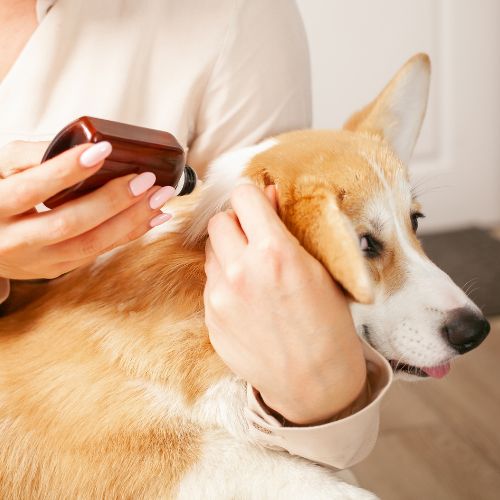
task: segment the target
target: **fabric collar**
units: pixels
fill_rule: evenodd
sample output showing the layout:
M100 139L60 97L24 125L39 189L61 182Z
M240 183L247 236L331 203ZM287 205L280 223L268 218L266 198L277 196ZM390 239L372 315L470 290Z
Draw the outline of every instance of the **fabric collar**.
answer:
M48 12L55 2L57 0L37 0L36 5L36 12L38 23L40 23Z

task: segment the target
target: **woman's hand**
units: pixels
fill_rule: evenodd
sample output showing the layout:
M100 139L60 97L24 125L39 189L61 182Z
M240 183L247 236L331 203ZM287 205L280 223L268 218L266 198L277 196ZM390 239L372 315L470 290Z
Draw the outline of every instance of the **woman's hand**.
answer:
M0 277L18 279L53 278L94 260L96 256L142 235L152 227L168 220L169 215L161 213L160 208L174 193L174 188L154 186L155 176L150 172L137 175L129 175L114 179L95 191L45 212L37 213L33 208L60 191L81 181L98 171L111 151L111 143L86 144L75 147L39 165L47 143L14 142L0 149Z
M265 189L271 204L259 189L250 185L242 185L234 191L231 200L234 211L221 212L211 219L208 227L209 239L206 249L206 267L207 281L204 295L206 322L213 347L233 372L257 389L268 406L295 424L309 424L330 419L350 405L360 393L366 381L366 366L360 342L356 334L345 296L321 264L308 253L289 232L276 214L276 197L273 185Z

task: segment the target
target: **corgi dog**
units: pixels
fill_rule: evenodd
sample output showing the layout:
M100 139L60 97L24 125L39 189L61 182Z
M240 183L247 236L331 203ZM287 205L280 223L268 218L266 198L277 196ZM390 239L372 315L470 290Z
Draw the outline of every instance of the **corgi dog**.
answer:
M338 480L331 470L296 456L258 446L250 438L244 416L246 399L245 382L233 375L212 348L204 321L204 249L209 218L228 205L230 193L238 184L250 182L260 187L276 184L280 217L308 252L317 258L351 297L351 311L358 334L389 360L397 376L409 380L446 375L452 359L478 346L490 329L479 309L452 280L426 257L415 234L422 208L412 195L407 168L426 110L430 73L429 57L420 53L409 60L372 103L349 119L342 131L304 130L283 134L255 146L232 152L213 162L207 182L191 196L192 206L179 211L177 228L156 227L146 236L46 285L38 297L0 320L0 497L7 499L112 498L148 499L313 498L375 498L371 493Z

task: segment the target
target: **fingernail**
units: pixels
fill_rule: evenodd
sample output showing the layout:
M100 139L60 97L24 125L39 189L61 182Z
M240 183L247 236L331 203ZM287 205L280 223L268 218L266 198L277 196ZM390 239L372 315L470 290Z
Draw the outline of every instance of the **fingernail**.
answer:
M130 190L134 196L138 196L142 194L155 184L156 176L151 172L145 172L140 174L135 177L129 182L129 186Z
M157 209L161 207L171 198L175 195L175 189L171 186L164 186L156 192L150 197L149 204L152 209Z
M167 213L163 213L156 216L150 220L150 227L154 227L164 223L172 218L172 215Z
M93 145L84 151L80 156L79 161L81 166L86 167L91 167L95 166L107 157L112 151L112 145L107 141L102 141Z

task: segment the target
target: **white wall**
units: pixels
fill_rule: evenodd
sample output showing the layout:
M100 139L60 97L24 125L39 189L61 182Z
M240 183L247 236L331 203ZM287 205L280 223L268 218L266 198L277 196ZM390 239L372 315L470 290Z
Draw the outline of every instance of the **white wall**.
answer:
M352 112L372 100L399 67L415 52L428 52L433 64L433 76L428 113L411 167L414 184L418 186L427 217L422 224L423 229L429 231L472 225L491 225L500 223L500 0L297 0L309 38L313 77L314 126L320 128L338 128Z

